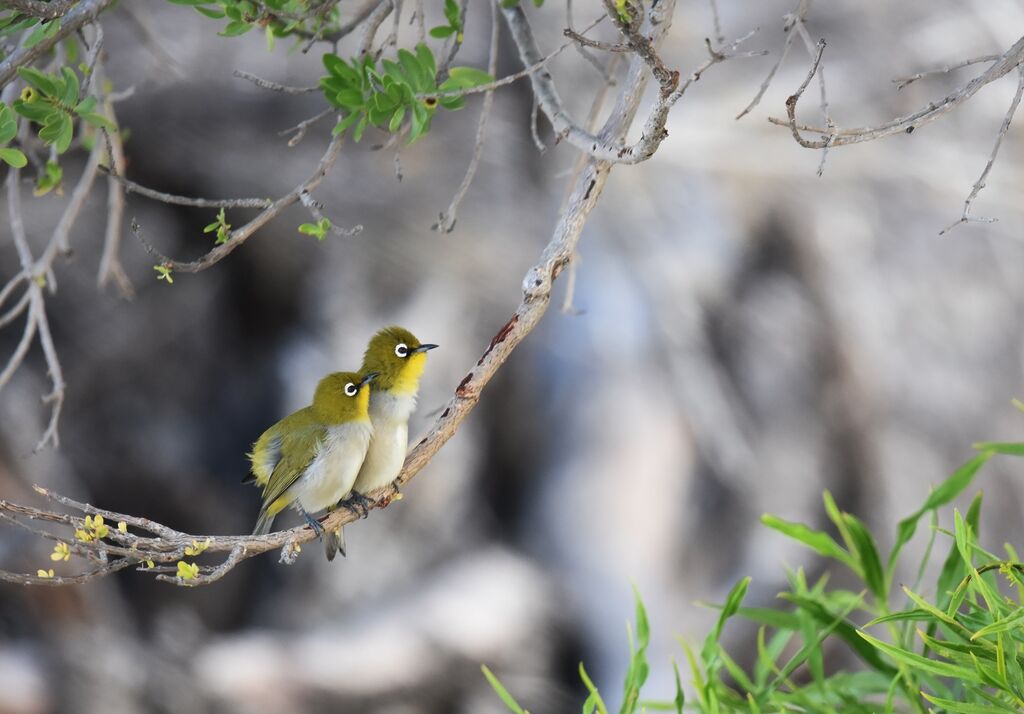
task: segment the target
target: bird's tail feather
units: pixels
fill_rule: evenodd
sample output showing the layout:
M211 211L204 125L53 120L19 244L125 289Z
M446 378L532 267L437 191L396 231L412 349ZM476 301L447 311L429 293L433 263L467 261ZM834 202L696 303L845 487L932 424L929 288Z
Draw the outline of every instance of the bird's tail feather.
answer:
M276 514L265 508L261 509L254 529L252 535L265 535L269 533L272 527Z
M325 531L322 536L326 556L329 562L333 560L338 552L344 557L346 556L346 547L343 527L339 527L336 531L330 530Z

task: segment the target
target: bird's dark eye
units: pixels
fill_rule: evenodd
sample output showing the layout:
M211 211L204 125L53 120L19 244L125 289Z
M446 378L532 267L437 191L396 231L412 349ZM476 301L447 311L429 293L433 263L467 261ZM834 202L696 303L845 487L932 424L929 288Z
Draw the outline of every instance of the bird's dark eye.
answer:
M350 382L345 385L344 390L345 394L350 397L354 397L358 392L358 388L355 384Z
M408 356L408 346L404 343L399 343L395 348L395 354L399 357L403 358Z

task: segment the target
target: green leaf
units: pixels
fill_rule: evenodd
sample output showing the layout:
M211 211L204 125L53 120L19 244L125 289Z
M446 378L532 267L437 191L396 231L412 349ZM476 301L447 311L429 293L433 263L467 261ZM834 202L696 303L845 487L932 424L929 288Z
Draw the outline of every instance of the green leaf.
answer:
M358 109L364 107L366 102L362 91L355 89L345 89L338 92L334 97L333 103L339 106L351 109Z
M673 657L672 664L675 679L676 693L674 701L677 714L683 714L685 701L684 691L682 685L678 665Z
M10 107L0 102L0 145L8 144L17 134L17 122Z
M47 118L51 113L51 108L48 104L40 102L26 102L20 99L13 102L13 108L17 113L38 124L44 124Z
M392 133L397 132L400 128L406 113L406 108L403 106L399 106L394 112L388 124L388 130Z
M973 445L974 449L985 452L992 452L1005 455L1018 456L1024 456L1024 443L1016 442L1011 443L1005 442L980 442Z
M814 530L801 523L789 522L769 514L764 514L761 519L763 524L811 548L820 554L845 564L853 570L858 573L858 564L849 553L845 550L829 535L822 531Z
M795 604L810 615L822 625L833 628L836 635L850 646L858 656L874 669L892 675L895 671L878 656L877 652L863 642L857 629L845 619L832 612L819 602L813 599L791 593L782 593L780 597Z
M360 118L361 114L358 112L351 112L339 121L332 130L332 136L336 136L343 133L356 121Z
M515 714L528 714L517 702L486 665L481 665L481 669L484 675L494 690L505 705Z
M442 39L448 37L456 32L456 28L449 26L437 26L430 29L429 34L430 36L438 39Z
M861 521L851 514L844 513L842 516L851 539L860 564L860 571L870 591L879 602L886 602L887 592L884 574L876 545L870 533Z
M931 694L922 690L921 695L930 702L937 705L947 712L959 714L993 714L999 711L989 704L970 703L943 698Z
M494 78L488 73L482 70L476 68L465 66L452 67L449 71L449 77L455 80L466 88L478 86L493 82Z
M972 669L924 657L913 652L905 650L873 637L859 630L858 635L875 648L896 660L910 666L915 669L946 677L951 677L967 682L982 682L976 672Z
M887 576L890 582L900 550L914 535L919 520L926 512L948 503L961 493L971 482L978 471L991 457L994 452L986 451L976 456L965 463L937 488L931 492L928 498L918 511L901 521L898 526L896 541L890 553L887 566Z
M57 94L57 86L54 82L54 78L32 67L17 67L18 76L27 83L44 94L50 96Z
M219 9L196 6L192 9L205 16L212 19L222 19L226 16L224 12Z
M429 47L424 43L418 43L415 48L416 56L424 72L425 77L429 80L430 89L434 85L437 72L436 62L433 54Z
M61 25L61 18L56 18L39 25L29 36L23 45L27 49L33 47L44 40L55 36Z
M585 712L590 704L590 712L595 710L602 714L608 714L607 708L596 687L587 673L582 661L579 666L579 674L583 682L589 693L588 698L583 707Z
M368 124L368 120L365 113L360 116L359 122L358 120L353 131L353 140L357 143L360 141Z
M61 71L64 78L64 90L60 99L61 103L67 107L73 107L78 104L79 100L80 87L78 78L75 72L68 67L62 67Z
M426 109L422 104L417 102L412 105L412 125L409 143L413 143L429 129L429 115Z
M936 584L936 598L940 608L947 609L949 602L950 592L967 572L967 566L964 562L955 541L950 545L950 551L944 563ZM967 513L966 520L976 534L980 532L980 512L983 496L980 491L972 501Z
M225 37L239 36L246 33L253 29L253 26L246 22L238 20L231 20L218 35Z
M19 150L8 147L2 147L0 150L0 160L15 168L23 168L27 163L27 157Z

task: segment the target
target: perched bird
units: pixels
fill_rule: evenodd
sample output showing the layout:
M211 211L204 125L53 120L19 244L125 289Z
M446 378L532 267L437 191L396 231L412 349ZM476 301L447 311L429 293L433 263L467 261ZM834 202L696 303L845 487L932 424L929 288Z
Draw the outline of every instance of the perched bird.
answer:
M365 507L366 503L365 494L392 483L401 471L408 448L408 421L416 405L420 379L425 367L426 353L438 345L421 343L410 331L397 326L381 329L370 341L363 359L362 371L378 373L370 391L369 413L375 432L353 488L353 497ZM339 531L325 534L324 540L327 558L331 561L343 540L343 532Z
M253 535L263 535L270 531L275 516L290 505L294 506L321 537L324 527L310 515L334 505L349 494L366 454L374 430L368 413L371 381L377 376L374 372L355 373L341 372L328 375L319 382L311 405L289 415L265 431L254 444L249 455L253 472L243 482L254 482L263 488L263 500Z

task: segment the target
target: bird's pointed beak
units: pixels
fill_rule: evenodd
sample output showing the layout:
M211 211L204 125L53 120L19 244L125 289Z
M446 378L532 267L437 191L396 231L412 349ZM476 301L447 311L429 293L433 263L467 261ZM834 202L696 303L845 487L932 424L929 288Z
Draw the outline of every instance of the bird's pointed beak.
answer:
M370 382L374 379L379 376L379 372L370 372L364 375L360 383L360 387Z
M421 344L420 346L413 349L412 352L415 353L424 353L429 351L438 347L440 345L434 344Z

